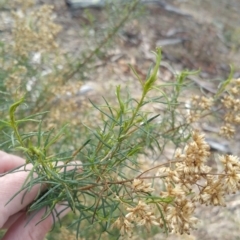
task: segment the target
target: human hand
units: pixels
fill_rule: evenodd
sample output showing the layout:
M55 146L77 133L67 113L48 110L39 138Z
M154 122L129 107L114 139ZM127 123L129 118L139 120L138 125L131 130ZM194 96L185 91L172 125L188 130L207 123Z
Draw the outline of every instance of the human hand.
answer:
M11 170L25 164L25 160L19 157L0 151L0 229L8 229L2 240L42 240L46 234L51 228L54 222L54 219L61 218L69 212L70 208L66 209L66 205L56 205L55 211L52 212L54 216L50 215L42 221L40 221L46 210L45 208L40 210L36 213L27 214L26 207L32 202L33 202L41 189L41 185L36 185L32 187L31 191L22 191L15 197L6 205L7 202L20 190L24 183L27 177L32 166L29 163L27 166L28 172L22 167L17 171L12 173L1 176L1 174Z

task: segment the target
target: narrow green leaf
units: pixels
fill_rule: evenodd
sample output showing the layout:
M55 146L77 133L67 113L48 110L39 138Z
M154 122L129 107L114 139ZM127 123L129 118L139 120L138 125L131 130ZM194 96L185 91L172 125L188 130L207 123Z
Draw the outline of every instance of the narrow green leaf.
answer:
M60 138L63 134L63 133L65 130L68 124L67 124L63 127L62 128L57 134L57 135L52 138L45 147L46 150Z

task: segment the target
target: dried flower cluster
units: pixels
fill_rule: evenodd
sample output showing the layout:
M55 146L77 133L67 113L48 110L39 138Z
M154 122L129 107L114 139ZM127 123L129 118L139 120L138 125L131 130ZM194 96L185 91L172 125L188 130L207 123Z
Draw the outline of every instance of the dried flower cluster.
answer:
M224 109L225 111L224 121L224 125L221 127L220 134L229 138L231 138L235 135L236 127L240 122L240 101L239 97L240 83L240 78L238 79L233 79L230 83L230 84L221 101Z
M11 3L16 4L21 6L16 11L12 12L13 22L13 26L11 38L12 42L7 43L6 46L12 56L9 61L5 63L4 67L8 74L7 78L4 84L6 88L11 95L17 98L21 97L28 91L31 96L31 100L38 103L44 101L49 104L48 109L52 108L47 121L48 127L52 127L58 124L62 125L71 119L74 124L79 124L79 109L83 109L83 102L81 96L79 96L79 90L82 84L82 81L70 81L66 84L63 78L64 72L64 68L66 61L63 54L58 54L62 51L58 47L56 37L62 27L55 23L53 17L53 6L45 5L35 8L32 0L22 1L16 0ZM45 97L37 101L40 92L44 93ZM39 111L41 110L36 106Z
M36 52L50 51L55 50L58 46L55 40L55 36L58 34L61 29L61 27L53 22L52 13L53 7L49 5L44 5L39 9L33 10L30 15L30 17L26 16L26 13L22 12L13 12L13 14L15 25L13 31L13 39L14 37L13 49L16 55L25 57L29 55L29 53Z
M151 227L150 226L155 225L159 226L160 224L157 218L153 212L153 210L149 205L144 202L140 200L136 206L137 207L129 207L125 209L129 212L123 217L120 217L114 222L113 227L118 227L116 228L120 229L120 233L123 237L126 232L130 238L132 235L134 226L145 226L149 231Z
M140 191L138 192L142 192L149 193L154 191L154 188L149 187L151 186L151 183L145 183L143 180L139 179L134 179L133 182L132 186L134 191L136 192Z
M193 215L197 204L201 204L217 206L225 206L225 195L234 193L240 189L240 163L237 157L229 155L223 156L219 156L219 163L222 167L221 173L213 173L211 167L207 165L208 159L210 155L210 147L205 141L204 136L198 132L194 132L192 136L192 140L183 150L177 149L174 161L170 162L166 164L162 164L158 171L159 178L164 181L165 190L160 190L159 198L163 200L146 202L146 198L139 200L135 207L126 207L127 214L123 217L118 218L114 225L115 227L119 228L122 235L126 233L131 237L134 226L145 225L148 230L152 225L156 225L162 228L167 227L167 231L183 234L184 233L190 234L190 229L196 229L198 219ZM134 192L140 191L144 193L151 194L154 190L149 183L145 183L143 179L133 179L132 188ZM160 213L152 209L161 209Z
M172 203L163 207L164 217L169 230L183 234L184 233L190 233L190 229L194 229L196 227L197 219L193 215L195 208L195 200L194 187L200 182L207 177L211 169L210 167L206 165L207 159L210 156L209 147L205 141L203 135L200 135L197 131L192 135L193 141L187 145L182 153L180 149L177 150L175 156L175 160L179 161L175 165L168 168L164 167L159 169L160 173L164 172L167 173L167 177L165 179L166 191L160 193L160 196L165 197L171 197L174 199Z
M194 96L192 99L192 103L195 107L196 106L200 107L200 109L205 110L210 110L211 106L212 108L213 103L213 99L210 97L208 98L204 96Z
M120 217L114 222L113 227L120 229L120 233L123 237L125 233L130 237L131 237L133 233L133 229L136 225L139 226L143 226L143 225L148 229L146 230L150 230L151 225L158 225L159 227L160 224L153 212L153 209L143 201L139 200L136 206L137 207L126 207L126 211L128 212L124 217ZM140 179L134 179L132 183L131 188L135 193L139 192L146 193L150 193L154 191L154 189L150 187L152 183L145 183L144 180ZM119 199L118 196L117 199Z
M22 95L23 97L24 93L19 89L23 86L21 86L25 79L27 72L27 68L24 66L15 66L14 68L10 69L9 68L9 73L8 77L5 82L4 84L8 92L15 96L16 92L16 88L18 88L18 93Z
M171 196L176 197L172 205L166 208L166 220L169 220L168 224L172 230L181 233L189 233L190 229L194 227L197 221L192 215L194 213L195 203L197 202L201 204L225 206L225 201L224 199L226 194L234 193L239 190L240 164L238 158L234 156L220 156L219 159L223 166L222 172L215 174L211 174L211 168L207 164L207 160L210 155L208 144L204 141L204 136L196 132L192 135L193 141L186 146L183 153L178 149L175 156L176 160L180 160L180 162L175 164L175 168L163 169L168 173L168 177L165 179L167 187L165 188L168 190L160 195L165 196Z
M25 11L24 12L28 9L34 5L34 0L23 0L25 1L19 0L13 0L12 3L13 8L15 4L19 4L21 6L21 10Z
M213 104L214 103L213 98L209 97L195 95L191 98L190 105L191 108L189 109L187 118L189 123L197 122L196 121L200 118L202 113L207 110L211 110L211 108Z
M215 101L212 97L198 96L193 96L187 105L187 119L189 123L193 123L197 121L201 118L207 115L211 115L214 110L212 110L213 104L216 104L216 110L220 110L221 115L224 115L223 120L224 124L220 128L220 134L228 138L233 138L236 132L236 128L240 121L240 100L239 96L240 84L240 79L231 79L223 91L221 101L219 107L219 102Z
M7 90L16 96L16 94L21 97L28 91L32 93L32 100L36 100L36 92L32 91L37 80L38 79L50 72L57 68L59 57L58 55L59 49L55 38L62 27L53 22L53 7L48 5L44 5L39 8L34 9L32 0L21 1L19 0L11 1L11 6L14 6L15 11L11 12L12 26L10 40L7 35L4 44L6 55L4 58L3 70L7 72L4 84ZM41 89L41 85L45 81L41 81L38 88ZM46 67L44 64L46 60L46 55L48 60ZM52 61L48 61L51 57ZM20 7L15 8L20 5Z

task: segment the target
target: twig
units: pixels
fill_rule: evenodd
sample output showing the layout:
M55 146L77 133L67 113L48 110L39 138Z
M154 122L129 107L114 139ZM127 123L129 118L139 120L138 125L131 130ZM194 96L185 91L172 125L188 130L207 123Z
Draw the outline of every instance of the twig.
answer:
M102 47L108 43L109 39L111 39L125 23L128 19L130 15L131 11L132 13L136 8L140 0L136 0L127 13L119 23L115 27L113 31L109 33L95 49L83 60L83 62L78 63L75 70L66 74L65 75L63 79L65 80L65 82L72 78L83 66L89 62Z

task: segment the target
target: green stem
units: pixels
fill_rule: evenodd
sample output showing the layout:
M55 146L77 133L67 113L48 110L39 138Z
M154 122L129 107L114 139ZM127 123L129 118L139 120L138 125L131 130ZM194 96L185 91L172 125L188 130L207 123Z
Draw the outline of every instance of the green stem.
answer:
M132 126L133 123L135 118L136 118L137 113L138 113L140 108L141 108L144 101L144 99L146 95L146 94L143 93L139 103L138 104L134 112L133 113L133 114L129 123L125 131L125 135L127 133Z
M114 35L115 35L128 19L130 15L130 13L134 11L138 4L140 0L135 0L135 1L127 13L117 25L113 30L113 31L109 33L95 49L83 60L83 62L78 63L76 69L69 73L67 73L64 79L65 81L66 82L74 76L83 66L87 63L98 53L100 49L108 43L109 39L112 39Z

